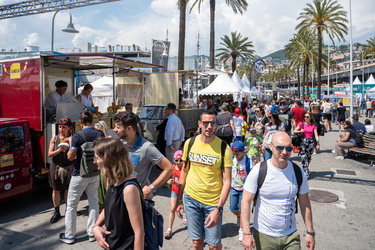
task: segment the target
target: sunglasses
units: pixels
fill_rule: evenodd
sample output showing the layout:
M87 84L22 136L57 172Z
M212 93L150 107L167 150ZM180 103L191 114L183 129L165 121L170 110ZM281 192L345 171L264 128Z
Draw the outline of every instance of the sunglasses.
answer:
M59 122L69 122L71 120L67 119L59 119Z
M256 131L252 131L249 133L253 134L256 134Z
M304 116L304 118L310 118L310 116Z
M254 111L257 112L261 112L259 111Z
M202 125L203 123L204 127L208 127L208 126L210 123L212 127L215 127L217 123L214 121L202 121Z
M276 146L272 143L271 143L276 149L278 151L283 151L284 149L288 152L290 152L294 149L293 148L292 146L286 146L288 147L282 146Z
M181 159L174 159L175 164L176 163L184 161Z
M271 116L266 117L269 119L270 119L273 117Z

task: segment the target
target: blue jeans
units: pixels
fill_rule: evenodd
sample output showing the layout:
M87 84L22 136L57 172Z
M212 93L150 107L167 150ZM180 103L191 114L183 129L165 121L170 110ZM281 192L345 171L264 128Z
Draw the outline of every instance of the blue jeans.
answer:
M237 190L233 188L231 188L230 193L230 209L232 212L241 211L241 204L243 191L241 190Z
M187 220L188 236L193 240L198 240L205 236L205 241L208 245L213 246L218 246L221 244L222 228L222 212L219 216L217 225L211 228L204 228L204 222L208 216L212 211L216 209L216 206L212 206L206 205L196 200L185 193L184 198L184 206Z

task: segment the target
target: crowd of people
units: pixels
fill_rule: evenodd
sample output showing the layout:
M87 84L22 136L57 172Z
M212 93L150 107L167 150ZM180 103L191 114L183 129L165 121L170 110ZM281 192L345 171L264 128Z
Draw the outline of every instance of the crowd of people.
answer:
M129 104L126 111L118 113L114 118L115 126L113 130L119 139L108 137L106 124L102 121L94 124L91 110L85 109L81 112L80 121L82 131L72 134L72 121L66 116L58 120L59 133L51 139L48 155L52 158L49 181L52 189L52 201L55 210L50 222L55 223L62 217L60 211L61 191L67 204L65 214L65 232L60 234L60 241L69 244L75 243L77 207L83 192L87 193L89 204L87 228L88 241L96 241L103 249L143 249L145 245L142 208L143 199L152 198L156 190L167 183L171 188L169 220L165 224L164 238L173 239L175 215L184 220L193 249L203 249L205 242L212 249L221 249L223 208L228 198L231 211L238 226L238 239L245 249L272 249L290 246L299 250L301 242L297 229L295 214L298 200L307 232L305 242L307 249L314 249L315 243L311 206L308 195L309 165L313 156L320 150L319 136L332 130L332 123L338 123L340 132L342 127L343 131L335 146L336 159L344 159L347 148L355 147L358 134L374 132L374 128L368 118L364 124L360 123L357 115L352 116L353 124L349 121L342 103L331 102L327 99L322 102L284 99L276 101L232 102L229 97L222 101L205 100L202 104L203 111L198 122L199 133L185 142L183 125L175 113L176 105L172 103L167 104L164 110L165 121L158 127L159 134L157 147L143 137L140 130L139 118L132 111ZM98 171L94 176L82 176L84 159L89 159L83 146L88 142L95 142L92 161ZM294 134L300 136L299 154L301 158L301 168L289 160L294 149L291 138ZM158 166L159 174L151 183L149 178L153 166ZM250 212L254 200L253 230L250 230Z

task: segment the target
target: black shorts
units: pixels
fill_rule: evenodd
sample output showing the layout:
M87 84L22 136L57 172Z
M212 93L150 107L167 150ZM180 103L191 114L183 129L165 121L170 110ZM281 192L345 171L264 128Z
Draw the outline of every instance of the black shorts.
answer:
M329 114L323 113L323 120L326 120L331 121L332 119L332 114Z

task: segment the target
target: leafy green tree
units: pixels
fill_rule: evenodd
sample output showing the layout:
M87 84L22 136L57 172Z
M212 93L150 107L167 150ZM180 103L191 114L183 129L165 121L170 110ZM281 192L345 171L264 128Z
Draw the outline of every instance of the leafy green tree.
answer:
M250 42L247 37L243 37L240 33L235 32L231 32L231 38L226 35L222 38L221 37L222 42L220 44L224 47L216 50L219 52L216 56L219 57L219 61L223 61L224 62L230 58L232 58L232 72L235 72L237 64L237 58L242 58L240 59L246 60L250 58L253 59L255 55L253 55L255 51L252 48L254 47L251 40Z
M210 10L210 61L209 63L211 68L214 68L215 50L215 16L216 0L209 0ZM247 0L225 0L225 1L227 5L232 7L234 13L238 13L243 14L243 12L247 10L247 6L248 6ZM202 4L204 0L194 0L194 2L190 10L191 11L198 3L198 10L200 13L201 4Z
M341 39L345 41L344 35L347 34L348 29L345 23L349 23L346 18L347 12L343 10L342 5L338 4L336 0L313 0L312 4L308 3L306 9L305 7L298 18L302 21L297 25L296 29L300 31L317 35L319 45L318 46L318 98L321 94L321 79L322 59L323 37L323 33L327 33L332 42L334 43L333 39L336 38L340 41Z
M375 56L375 37L373 37L366 41L367 43L367 44L363 46L364 50L364 56L371 56L373 59Z

